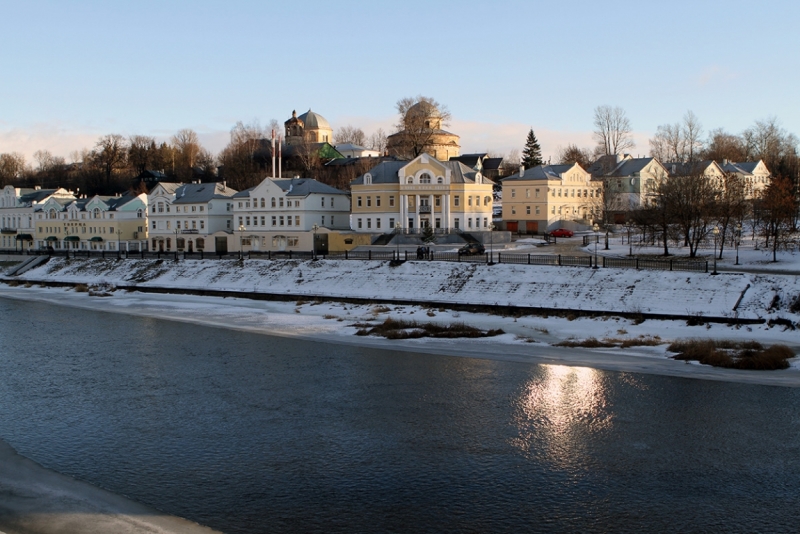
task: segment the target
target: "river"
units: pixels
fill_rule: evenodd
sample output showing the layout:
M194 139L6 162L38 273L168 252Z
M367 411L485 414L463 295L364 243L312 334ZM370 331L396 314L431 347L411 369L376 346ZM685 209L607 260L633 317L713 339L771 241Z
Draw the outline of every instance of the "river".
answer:
M0 298L0 438L42 465L174 514L226 532L489 532L794 531L800 498L800 390L596 370L587 368L431 355L330 344Z

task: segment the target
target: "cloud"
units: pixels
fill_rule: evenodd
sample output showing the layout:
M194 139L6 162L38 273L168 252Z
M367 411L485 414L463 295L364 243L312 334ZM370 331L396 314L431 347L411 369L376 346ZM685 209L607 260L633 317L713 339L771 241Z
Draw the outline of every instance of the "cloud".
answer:
M724 67L717 65L709 65L704 68L696 78L697 84L701 87L705 87L711 85L716 85L733 81L741 77L741 74Z

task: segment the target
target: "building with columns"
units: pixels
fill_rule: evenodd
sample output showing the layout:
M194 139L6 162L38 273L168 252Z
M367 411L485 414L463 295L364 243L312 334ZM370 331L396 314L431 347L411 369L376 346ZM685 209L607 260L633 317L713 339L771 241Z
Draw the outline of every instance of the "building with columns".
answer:
M379 233L393 233L397 225L405 233L420 233L424 227L430 227L437 233L488 231L492 222L493 182L483 177L481 173L456 161L441 161L424 153L410 161L384 161L351 183L351 203L350 228L356 232Z

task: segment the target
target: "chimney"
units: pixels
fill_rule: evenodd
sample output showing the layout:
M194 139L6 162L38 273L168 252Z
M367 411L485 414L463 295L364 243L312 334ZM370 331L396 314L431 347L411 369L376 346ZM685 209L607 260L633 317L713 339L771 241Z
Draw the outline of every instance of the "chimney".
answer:
M621 154L615 154L615 161L617 164L621 162L623 158L623 155Z
M525 168L523 164L520 164L519 171L520 178L524 177Z
M724 166L728 165L728 159L723 159L722 161L722 165Z

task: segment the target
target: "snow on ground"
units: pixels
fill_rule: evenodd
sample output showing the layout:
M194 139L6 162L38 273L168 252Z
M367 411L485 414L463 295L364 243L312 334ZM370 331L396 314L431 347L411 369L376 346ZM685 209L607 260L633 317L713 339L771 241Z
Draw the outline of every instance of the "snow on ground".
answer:
M70 289L0 285L0 297L47 301L56 304L180 321L282 336L298 337L385 349L534 363L561 364L697 378L800 387L800 362L793 362L790 370L760 373L690 365L668 358L665 344L674 339L695 338L752 339L766 344L785 343L798 350L798 332L762 324L735 327L717 323L691 327L682 320L663 321L626 319L611 317L570 319L563 317L524 316L516 317L454 311L438 305L428 306L405 304L376 305L388 297L409 296L424 300L427 279L435 279L439 287L458 286L465 279L488 277L486 269L492 269L494 287L486 289L487 278L480 287L495 294L514 285L570 286L570 281L589 268L529 269L525 277L518 269L524 267L447 264L437 266L456 280L448 283L434 262L409 262L401 267L399 281L385 276L383 262L269 262L263 261L227 262L162 262L149 270L137 262L112 262L104 267L74 260L59 266L57 261L25 275L33 279L106 282L141 280L142 286L174 286L249 291L257 290L294 295L295 301L285 302L184 295L113 291L110 297L93 297ZM501 327L507 334L496 337L464 340L420 339L392 341L374 337L355 336L356 323L377 323L389 318L446 323L460 322L487 330ZM619 349L568 349L551 346L564 339L610 338L623 339L659 335L665 345ZM307 295L345 293L357 289L353 278L360 281L376 304L318 302ZM681 293L696 293L705 282L697 275ZM632 279L649 274L635 271L630 283L649 284L668 273L657 273L643 282ZM731 282L715 282L726 278L703 275L725 293ZM599 292L597 298L607 303L616 298L618 288L608 293ZM714 307L726 300L699 291ZM385 288L378 292L371 278L385 279ZM500 277L517 278L510 286L498 283ZM730 275L737 289L742 275ZM472 290L455 295L476 296ZM655 301L647 307L658 307Z

